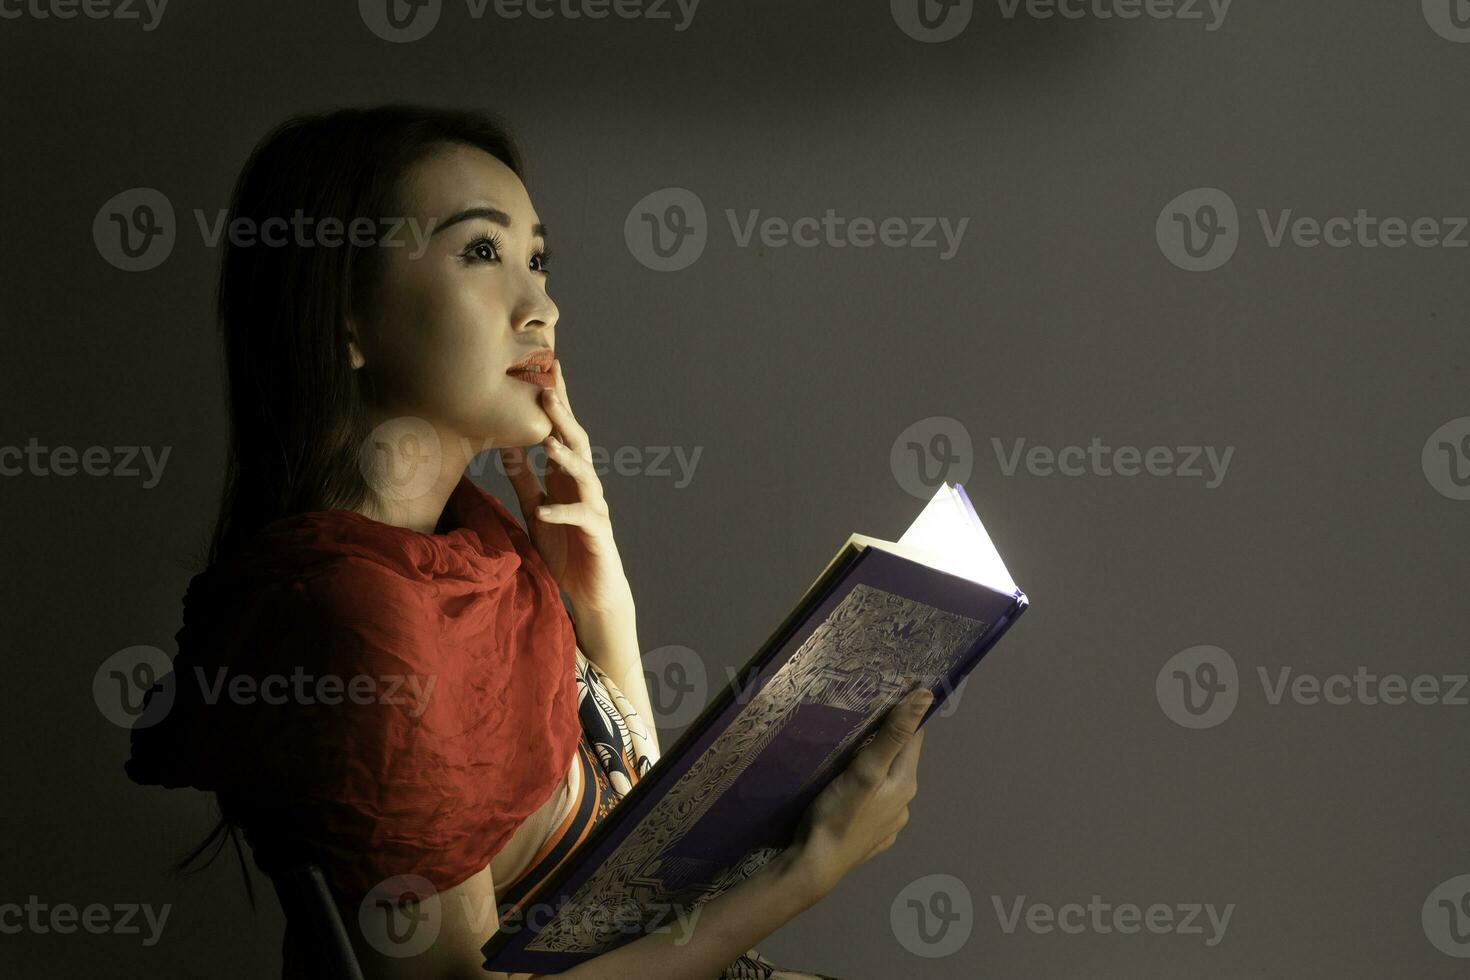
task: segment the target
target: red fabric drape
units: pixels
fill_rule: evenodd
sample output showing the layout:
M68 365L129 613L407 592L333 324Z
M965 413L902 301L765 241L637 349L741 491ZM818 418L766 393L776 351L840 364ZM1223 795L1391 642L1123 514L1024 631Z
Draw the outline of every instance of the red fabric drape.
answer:
M271 524L230 557L193 578L186 594L172 682L154 686L150 707L133 730L128 775L138 783L216 791L247 830L260 865L304 859L317 861L343 896L355 901L392 875L417 874L444 890L484 868L525 818L542 804L565 776L580 735L576 704L574 631L554 580L526 534L504 506L465 477L446 507L446 533L423 534L340 509L296 515Z

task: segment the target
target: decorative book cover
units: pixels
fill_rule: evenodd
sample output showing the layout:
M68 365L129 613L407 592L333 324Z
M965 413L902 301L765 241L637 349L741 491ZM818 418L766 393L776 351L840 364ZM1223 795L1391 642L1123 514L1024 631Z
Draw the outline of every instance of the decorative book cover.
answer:
M789 844L808 804L879 727L883 715L919 682L936 693L921 726L1028 607L1027 596L1010 581L961 486L945 484L896 547L947 547L949 558L932 553L923 561L886 550L894 544L853 534L767 642L556 873L505 917L482 950L487 970L556 973L660 928L687 929L697 923L697 907L748 877Z

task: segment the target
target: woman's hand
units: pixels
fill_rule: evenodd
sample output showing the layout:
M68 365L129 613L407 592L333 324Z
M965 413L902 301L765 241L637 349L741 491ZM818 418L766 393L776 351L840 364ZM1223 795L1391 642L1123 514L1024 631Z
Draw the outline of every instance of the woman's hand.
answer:
M553 361L555 387L542 390L541 401L554 426L553 433L542 444L548 454L544 490L521 447L507 447L500 451L505 470L516 493L531 540L577 611L592 614L620 613L633 607L632 595L613 537L608 510L600 481L594 469L588 436L571 411L560 360Z
M930 692L921 689L911 692L889 711L874 738L854 756L847 768L827 785L807 809L793 844L802 878L818 896L824 896L853 869L892 846L909 817L908 804L917 793L917 766L924 736L916 728L934 698Z

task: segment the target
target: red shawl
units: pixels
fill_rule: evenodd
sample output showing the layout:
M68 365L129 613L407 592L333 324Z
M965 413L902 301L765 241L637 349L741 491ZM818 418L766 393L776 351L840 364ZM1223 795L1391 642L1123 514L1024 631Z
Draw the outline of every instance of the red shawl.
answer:
M457 485L446 506L447 533L424 534L341 509L295 515L268 525L228 559L194 577L188 586L172 679L151 689L152 702L133 731L127 773L136 783L217 791L230 816L244 825L262 869L306 859L320 863L343 898L356 901L390 876L416 873L441 890L457 885L489 864L520 823L546 801L567 772L580 736L575 679L575 636L556 583L525 532L500 502L465 478Z

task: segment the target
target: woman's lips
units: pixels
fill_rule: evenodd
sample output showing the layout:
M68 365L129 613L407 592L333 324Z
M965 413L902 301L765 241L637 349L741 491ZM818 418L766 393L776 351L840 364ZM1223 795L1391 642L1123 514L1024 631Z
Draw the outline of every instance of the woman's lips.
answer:
M546 388L552 388L555 384L553 372L549 371L516 370L507 372L508 376Z

